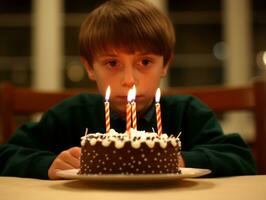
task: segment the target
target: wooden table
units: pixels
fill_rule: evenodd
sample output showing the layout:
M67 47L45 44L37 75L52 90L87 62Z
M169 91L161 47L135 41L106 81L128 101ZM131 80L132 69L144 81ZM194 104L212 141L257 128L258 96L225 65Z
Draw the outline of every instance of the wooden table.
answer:
M84 200L82 199L91 200L111 199L116 200L138 200L142 199L157 200L172 200L176 199L185 200L205 200L209 199L218 200L266 200L266 175L261 175L259 176L241 176L221 178L194 178L178 180L175 183L154 185L152 184L146 185L114 185L110 184L104 185L94 185L90 182L74 180L63 180L57 181L10 177L0 177L0 199L3 200L38 200L49 200L53 199L60 200Z

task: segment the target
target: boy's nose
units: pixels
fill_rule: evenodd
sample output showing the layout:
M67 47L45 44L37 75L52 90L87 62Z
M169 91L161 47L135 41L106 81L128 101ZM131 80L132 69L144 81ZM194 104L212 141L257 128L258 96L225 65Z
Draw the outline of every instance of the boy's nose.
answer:
M133 70L131 69L125 69L124 72L122 79L122 85L129 88L133 87L133 85L136 85L136 78Z

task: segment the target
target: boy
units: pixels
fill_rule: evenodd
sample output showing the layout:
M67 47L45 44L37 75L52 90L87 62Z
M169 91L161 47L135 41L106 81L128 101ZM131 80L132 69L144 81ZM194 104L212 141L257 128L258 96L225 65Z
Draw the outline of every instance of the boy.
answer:
M111 127L118 132L125 132L125 113L127 92L134 84L137 89L137 95L138 129L149 131L156 127L154 107L154 99L155 91L159 87L160 79L166 75L173 53L175 38L173 27L168 18L152 5L144 1L138 0L110 0L101 5L89 14L82 25L79 38L81 59L88 73L90 79L96 81L101 96L86 94L81 94L71 98L56 106L44 114L40 122L25 125L18 129L8 143L0 146L1 175L19 176L41 178L58 179L56 172L63 169L79 168L80 144L80 139L86 127L91 132L105 132L103 96L108 85L111 85ZM207 107L192 97L188 96L176 96L172 97L161 97L161 103L163 132L169 134L175 134L181 131L182 151L180 158L180 167L189 167L208 168L212 170L212 176L227 176L232 175L255 174L255 168L252 154L240 137L236 134L224 135L214 115Z

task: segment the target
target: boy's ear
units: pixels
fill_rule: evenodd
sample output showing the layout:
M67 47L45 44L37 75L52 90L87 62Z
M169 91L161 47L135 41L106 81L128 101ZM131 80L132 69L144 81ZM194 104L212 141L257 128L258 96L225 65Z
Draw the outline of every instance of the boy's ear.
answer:
M161 77L165 77L167 75L170 63L171 63L173 58L173 54L171 54L170 58L169 58L167 63L163 66L163 69Z
M87 72L90 80L95 80L94 70L92 66L90 65L86 59L87 58L82 57L80 58L83 65L84 65Z
M163 70L161 76L161 77L165 77L166 76L168 72L169 64L168 63L163 66Z

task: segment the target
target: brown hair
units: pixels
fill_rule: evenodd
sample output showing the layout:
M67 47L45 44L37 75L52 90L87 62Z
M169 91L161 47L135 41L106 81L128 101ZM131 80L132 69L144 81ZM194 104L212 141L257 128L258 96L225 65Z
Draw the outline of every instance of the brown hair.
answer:
M151 52L159 55L163 55L164 59L164 64L168 62L174 49L175 41L175 35L173 26L168 17L161 12L153 5L143 0L108 0L90 13L81 26L79 38L80 55L86 59L91 66L93 62L93 56L100 54L108 50L119 49L125 50L127 52L132 52L138 50Z

